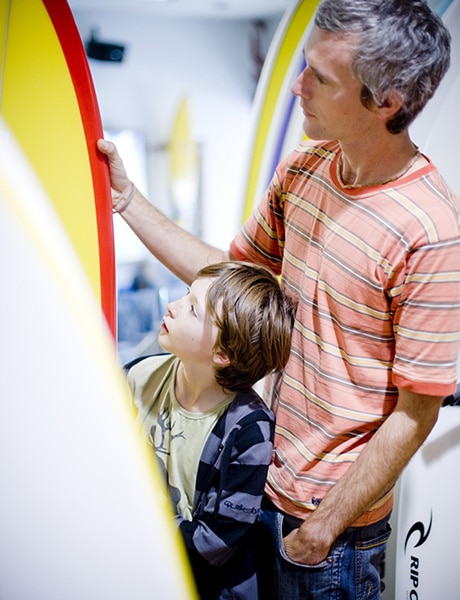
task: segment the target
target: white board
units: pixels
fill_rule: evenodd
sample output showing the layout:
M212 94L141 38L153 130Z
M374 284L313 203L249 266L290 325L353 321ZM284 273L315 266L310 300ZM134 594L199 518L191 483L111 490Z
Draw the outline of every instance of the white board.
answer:
M458 514L460 503L460 407L443 407L437 424L422 448L413 459L401 479L401 487L397 536L396 585L395 600L458 600L460 596L460 572L458 556L458 542L460 531L460 521Z
M164 495L161 479L149 459L135 427L128 392L116 361L114 348L94 293L56 213L9 131L0 121L0 273L2 284L0 319L2 377L0 383L0 599L5 600L144 600L160 599L183 600L194 598L182 547L172 524L172 515Z

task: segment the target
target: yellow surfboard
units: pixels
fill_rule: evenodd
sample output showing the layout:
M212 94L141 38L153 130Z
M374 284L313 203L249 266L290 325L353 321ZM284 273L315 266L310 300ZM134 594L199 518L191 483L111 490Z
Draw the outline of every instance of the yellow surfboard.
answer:
M0 598L37 598L77 600L164 598L187 600L195 598L190 572L159 474L138 435L130 405L130 396L117 362L114 344L115 322L115 271L109 177L105 159L96 153L96 141L102 134L100 116L82 44L66 0L8 0L0 3L0 42L2 46L0 82L0 239L2 295L0 321L3 376L0 387L0 477L2 488L0 502Z
M6 0L0 4L0 42L3 50L1 68L0 113L22 148L48 194L82 263L111 330L115 332L115 267L109 178L104 159L96 152L96 140L103 136L100 115L84 49L70 10L65 0Z
M303 138L301 113L299 109L295 110L295 99L291 92L291 86L297 76L304 67L303 49L311 28L311 21L319 1L315 0L297 0L285 13L278 27L268 53L256 91L252 120L252 130L248 161L249 166L245 179L245 197L243 221L245 221L262 196L281 157L289 151Z
M199 196L200 168L199 147L192 135L189 100L186 95L180 103L175 118L170 139L167 147L170 161L169 180L170 195L174 221L189 231L199 235Z

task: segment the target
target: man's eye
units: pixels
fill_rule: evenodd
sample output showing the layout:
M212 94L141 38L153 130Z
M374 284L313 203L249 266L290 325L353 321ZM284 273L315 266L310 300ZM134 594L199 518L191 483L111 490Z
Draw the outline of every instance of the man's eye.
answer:
M190 312L194 315L196 316L196 312L193 304L192 306L191 304L190 308Z
M325 79L318 74L316 74L317 81L321 84L325 84L326 83Z

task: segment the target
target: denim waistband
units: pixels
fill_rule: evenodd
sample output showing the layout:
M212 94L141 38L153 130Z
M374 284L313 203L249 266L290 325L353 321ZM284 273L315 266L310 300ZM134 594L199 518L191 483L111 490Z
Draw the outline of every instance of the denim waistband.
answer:
M391 514L391 513L378 522L364 526L354 527L349 527L338 537L353 537L356 541L360 540L373 539L386 531ZM283 535L285 536L295 529L300 527L304 520L289 514L277 508L272 502L272 501L264 496L261 506L262 510L278 512L283 516Z

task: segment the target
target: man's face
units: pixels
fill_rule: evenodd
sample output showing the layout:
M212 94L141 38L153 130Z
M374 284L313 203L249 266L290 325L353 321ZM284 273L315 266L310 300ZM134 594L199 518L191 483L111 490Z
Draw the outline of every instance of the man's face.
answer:
M351 67L353 44L353 37L326 32L315 26L305 48L306 67L293 84L292 92L300 98L300 104L305 117L304 128L306 135L312 139L337 140L343 142L359 139L372 124L372 113L362 105L360 97L362 85L353 74Z

